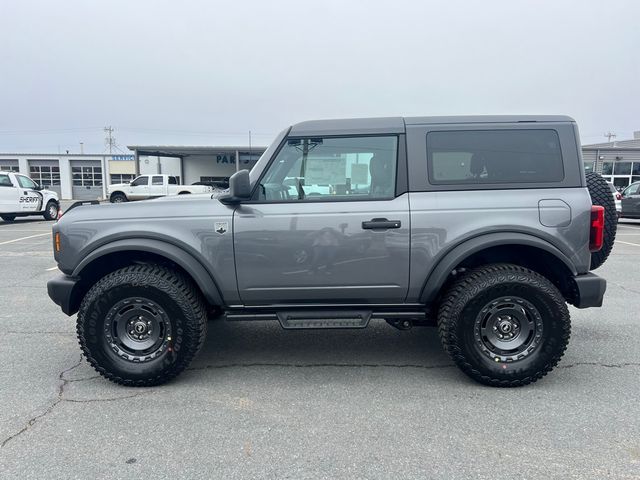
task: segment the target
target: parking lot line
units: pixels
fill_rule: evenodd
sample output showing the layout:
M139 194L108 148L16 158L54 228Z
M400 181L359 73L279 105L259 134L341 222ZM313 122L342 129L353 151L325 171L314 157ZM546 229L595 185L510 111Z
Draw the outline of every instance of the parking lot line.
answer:
M51 234L52 233L49 232L45 233L34 235L19 238L2 242L0 242L0 245L4 245L21 241L33 238L51 235Z
M54 266L56 267L52 267L45 270L47 271L53 271L58 269L58 266Z
M640 244L628 242L623 241L619 240L615 240L616 243L619 243L629 245L640 247Z

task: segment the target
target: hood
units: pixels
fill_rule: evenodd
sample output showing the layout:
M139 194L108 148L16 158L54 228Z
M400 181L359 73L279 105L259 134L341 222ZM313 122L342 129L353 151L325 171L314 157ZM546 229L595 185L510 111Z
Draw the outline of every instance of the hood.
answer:
M74 208L62 216L61 222L66 223L81 222L98 220L104 222L117 222L124 220L163 218L185 218L193 216L215 216L227 214L230 208L213 198L211 193L197 194L162 197L157 199L122 203L103 203L95 205L85 205Z

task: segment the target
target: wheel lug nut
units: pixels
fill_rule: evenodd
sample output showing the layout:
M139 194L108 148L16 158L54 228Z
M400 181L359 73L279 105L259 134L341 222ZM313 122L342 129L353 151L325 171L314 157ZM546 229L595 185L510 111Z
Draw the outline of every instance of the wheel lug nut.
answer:
M131 329L129 333L131 334L129 335L134 335L134 331L132 330Z

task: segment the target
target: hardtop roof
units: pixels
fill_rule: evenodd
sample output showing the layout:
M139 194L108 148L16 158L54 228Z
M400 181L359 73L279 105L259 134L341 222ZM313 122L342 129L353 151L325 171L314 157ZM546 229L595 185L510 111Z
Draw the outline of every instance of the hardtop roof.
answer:
M291 136L359 134L405 133L405 125L439 124L510 123L576 122L572 117L560 115L476 115L472 116L433 116L411 117L381 117L363 118L331 119L304 121L293 125L289 134Z

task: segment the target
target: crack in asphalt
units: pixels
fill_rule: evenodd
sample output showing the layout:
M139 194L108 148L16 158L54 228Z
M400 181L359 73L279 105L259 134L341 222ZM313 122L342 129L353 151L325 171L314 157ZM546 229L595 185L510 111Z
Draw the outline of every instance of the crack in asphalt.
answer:
M557 368L562 368L566 369L571 368L578 366L597 366L607 368L615 368L636 367L640 367L640 362L626 362L614 364L610 364L598 362L576 362L576 363L565 365L561 365Z
M64 396L65 387L70 383L84 381L101 377L98 375L76 379L67 379L64 375L81 366L82 360L82 354L79 360L72 366L67 368L60 373L58 377L59 381L57 396L53 402L41 413L29 419L23 428L3 440L0 444L0 448L4 447L11 441L24 433L41 419L49 414L54 410L56 406L62 402L79 403L86 403L109 402L137 397L152 392L140 392L126 396L109 398L89 399L65 399Z
M22 429L3 440L0 446L1 449L8 443L25 432L39 420L49 414L63 399L64 389L68 382L68 380L64 378L64 375L69 372L80 366L82 359L82 354L77 363L61 372L58 377L60 382L58 386L58 393L56 398L45 411L31 418Z

